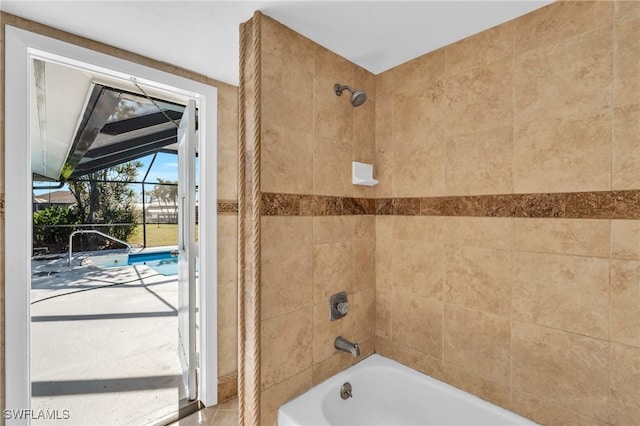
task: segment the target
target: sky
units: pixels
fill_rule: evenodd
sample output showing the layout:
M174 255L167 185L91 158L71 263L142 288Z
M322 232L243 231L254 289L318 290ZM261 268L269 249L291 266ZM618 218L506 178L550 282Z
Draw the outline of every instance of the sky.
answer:
M158 182L158 179L176 181L178 180L178 158L176 154L159 153L149 173L145 182L152 183ZM152 155L138 159L144 164L138 171L137 181L142 181L152 159ZM34 190L35 195L39 195L47 193L51 191L64 190L69 190L66 184L62 188L42 189ZM139 198L141 191L141 185L132 185ZM145 191L150 190L154 187L145 185ZM46 186L46 183L37 182L37 186Z

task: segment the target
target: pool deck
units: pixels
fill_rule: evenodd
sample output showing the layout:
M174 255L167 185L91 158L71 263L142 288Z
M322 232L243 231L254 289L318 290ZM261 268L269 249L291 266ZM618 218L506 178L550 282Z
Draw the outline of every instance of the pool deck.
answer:
M77 254L69 269L66 258L32 261L31 323L31 369L33 388L32 409L69 410L70 419L54 423L69 425L145 424L176 412L178 408L178 392L181 370L177 354L177 277L162 275L143 265L112 269L102 269L79 265L82 254ZM47 423L34 421L34 425Z

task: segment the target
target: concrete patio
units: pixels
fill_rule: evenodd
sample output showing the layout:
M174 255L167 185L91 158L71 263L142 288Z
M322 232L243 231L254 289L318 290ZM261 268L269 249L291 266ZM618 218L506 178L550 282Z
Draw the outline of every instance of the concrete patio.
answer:
M147 424L178 411L178 396L181 370L177 352L178 339L177 334L177 276L164 276L143 265L101 270L84 266L67 267L65 259L33 260L31 303L31 335L32 409L37 410L68 410L69 420L36 421L32 424L97 425Z

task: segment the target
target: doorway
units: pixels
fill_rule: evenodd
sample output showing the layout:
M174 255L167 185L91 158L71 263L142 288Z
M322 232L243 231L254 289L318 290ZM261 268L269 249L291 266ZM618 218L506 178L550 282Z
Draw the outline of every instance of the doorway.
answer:
M186 242L191 243L200 257L199 279L193 285L199 299L197 317L193 318L192 324L198 322L198 327L194 341L192 354L186 357L187 371L199 364L200 381L192 385L187 399L196 399L209 406L217 403L216 344L216 143L216 88L140 65L91 51L87 49L11 27L6 28L6 104L12 106L5 111L5 159L13 159L6 162L6 194L5 235L6 241L5 264L14 266L7 269L5 278L6 360L6 409L23 409L31 407L32 383L30 359L32 355L32 332L30 294L32 281L31 260L32 251L31 242L32 232L31 221L32 187L30 134L32 125L28 112L28 104L32 90L29 85L29 76L33 74L32 64L34 59L60 64L87 72L100 73L108 79L129 85L133 82L150 91L169 92L197 106L199 111L199 136L201 141L199 151L199 241L195 245L195 234L187 237ZM29 418L8 419L8 424L28 424ZM87 383L95 388L98 382ZM187 308L195 313L195 306Z

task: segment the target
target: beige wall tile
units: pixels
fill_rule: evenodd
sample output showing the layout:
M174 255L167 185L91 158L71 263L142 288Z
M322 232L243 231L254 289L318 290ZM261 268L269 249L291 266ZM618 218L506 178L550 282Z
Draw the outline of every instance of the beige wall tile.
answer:
M313 190L313 135L304 131L294 130L285 127L264 125L261 143L261 191L266 192L276 192L300 194L311 194Z
M376 197L389 197L393 195L393 108L393 97L391 93L384 95L379 94L375 104L375 149L374 170L374 176L379 182L375 187L375 193ZM380 82L385 80L385 78L378 76L389 75L386 73L376 76L376 90L381 86Z
M392 240L386 240L376 239L375 258L375 274L376 288L379 290L385 290L390 291L393 285L393 244Z
M445 218L433 216L392 216L393 226L393 239L402 240L427 241L433 243L438 243L443 241L446 223Z
M406 292L396 292L394 297L395 303L392 319L392 333L394 344L395 342L436 358L442 359L442 303Z
M310 307L262 321L261 330L261 377L262 389L266 389L287 379L311 367L312 363L312 310Z
M393 288L412 293L416 295L440 301L442 296L443 284L443 245L422 241L414 241L394 240L392 253L393 263Z
M393 172L392 190L393 196L398 197L438 196L445 195L444 141L433 139L429 139L394 145L392 164Z
M606 422L608 407L608 387L609 373L608 360L609 342L524 323L514 322L512 330L512 344L513 370L512 385L514 391L529 393L547 402L551 402Z
M393 149L377 148L375 156L373 177L380 182L374 187L375 197L378 198L390 197L394 196L393 177L394 173L393 166L394 168L393 157Z
M611 186L611 123L608 114L602 113L596 115L567 118L555 118L523 125L515 129L514 158L514 193L567 192L609 190Z
M238 187L238 95L237 88L231 87L218 87L218 119L217 164L218 177L217 194L218 199L231 200L237 199Z
M371 337L371 338L357 342L359 345L361 354L360 357L349 357L351 361L351 365L355 364L358 362L375 353L375 337Z
M395 71L394 68L381 73L374 76L375 83L376 97L376 101L391 94L398 89L396 82L396 77L397 73L391 71Z
M640 395L640 348L621 345L612 343L610 352L611 386L610 423L620 425L628 425L637 424L640 420L640 400L637 395Z
M375 247L375 267L376 289L381 290L386 289L390 291L393 283L393 268L392 260L393 248L391 239L393 234L393 224L394 218L390 216L376 216L375 221L375 230L376 234Z
M470 246L508 250L512 248L513 223L511 218L503 218L447 217L445 220L446 226L445 243L449 245L458 246Z
M238 331L237 324L231 324L225 327L218 326L218 375L219 377L233 372L237 370L238 362L237 350L238 344Z
M640 18L640 3L634 0L619 0L615 2L615 18L617 21L621 21L633 19Z
M512 394L512 410L521 415L544 425L598 426L604 426L609 423L599 421L592 417L586 416L574 410L573 411L551 401L541 399L527 393L514 391Z
M640 262L632 261L612 260L610 275L611 282L610 305L610 312L611 318L610 323L611 341L619 342L640 347Z
M268 389L262 391L261 396L261 411L260 426L276 426L277 415L277 411L280 406L311 388L312 384L312 372L310 368Z
M393 352L395 345L390 338L388 338L377 336L375 340L375 344L376 352L377 353L388 358L393 359Z
M393 122L392 126L394 143L401 143L409 142L413 139L423 137L423 131L427 130L435 136L441 136L444 131L443 124L441 120L443 113L442 108L444 105L444 85L442 81L438 81L422 87L418 90L397 91L393 97Z
M303 307L312 305L313 273L312 218L304 217L270 217L262 216L261 245L262 260L261 279L261 314L263 320L297 310Z
M627 105L640 103L640 38L637 36L640 31L640 18L625 22L620 22L615 25L615 46L614 50L615 54L614 65L614 105L618 107Z
M354 232L355 238L366 239L375 239L376 234L375 231L376 223L376 219L374 215L363 215L354 217Z
M520 252L514 252L513 261L513 319L532 322L542 325L604 339L608 338L609 309L608 305L609 289L609 270L608 259Z
M405 346L395 344L393 347L393 359L396 361L413 369L421 372L439 380L442 380L443 376L443 371L442 360L428 355Z
M519 52L572 37L579 34L592 31L597 28L608 25L612 22L613 12L613 2L567 1L560 1L523 16L514 22L515 50Z
M562 219L514 218L514 249L521 251L603 257L609 257L609 220L581 219Z
M636 104L623 107L615 108L614 113L613 125L612 180L612 189L616 190L635 189L640 188L640 104Z
M314 386L326 380L351 366L351 360L342 353L337 353L325 360L318 363L314 363L313 368L313 384Z
M446 132L449 135L478 132L489 129L511 126L513 105L512 86L513 69L512 60L508 59L474 69L465 73L446 78L447 123Z
M511 364L510 351L511 334L510 333L511 323L509 319L447 304L444 304L444 331L443 358L444 362L483 376L499 383L510 384L510 368Z
M314 65L313 43L309 40L268 17L264 16L262 28L262 71L261 101L262 121L264 125L281 125L294 130L313 131L313 104L308 100L313 99L314 91L313 81ZM290 96L293 92L297 96Z
M312 303L313 275L313 250L311 245L302 247L292 248L279 253L275 257L263 258L261 279L262 303L262 318L266 319L299 309Z
M445 49L439 49L429 53L418 57L402 64L384 73L390 75L386 82L383 82L382 92L395 92L412 88L421 88L441 79L444 74L445 68Z
M383 291L378 289L376 290L375 331L376 336L391 338L391 320L394 309L394 304L393 293L390 291Z
M397 93L393 99L393 153L392 157L393 171L393 196L421 196L440 195L444 194L444 153L443 128L444 86L442 82L438 82L418 90L414 90L404 93Z
M471 134L467 134L446 138L446 195L455 195L505 194L513 192L513 179L512 175L513 163L513 144L511 127L505 127Z
M444 298L445 302L489 313L505 316L511 316L511 251L498 250L470 247L454 247L448 246L445 250L445 265Z
M218 281L218 304L219 320L218 324L223 327L237 323L237 273L238 269L237 260L237 216L218 215L218 243L217 241L218 255L217 275Z
M309 217L261 216L261 235L262 239L261 246L261 251L262 255L271 255L271 252L276 253L280 251L286 246L292 246L299 247L313 244L313 218Z
M343 336L346 338L357 343L360 343L366 340L374 338L375 334L376 293L375 289L368 289L368 290L356 292L349 297L350 303L350 307L348 315L351 316L352 326L347 335Z
M394 238L394 234L395 218L392 216L385 216L377 215L375 218L375 222L376 226L375 231L376 233L375 238L381 240L389 240Z
M354 120L353 125L353 161L364 162L364 163L373 164L375 156L375 137L376 127L375 123L376 105L374 100L372 99L373 95L371 90L367 90L367 101L362 105L353 111L353 116ZM360 85L356 85L357 89L364 90L364 86Z
M446 47L446 71L448 75L453 75L480 66L490 64L497 61L511 57L513 54L513 22L507 22L507 23L497 26L452 44Z
M336 83L352 86L354 84L355 66L345 59L318 45L314 45L313 105L314 115L314 133L325 138L344 141L351 141L353 134L353 118L354 110L349 101L350 94L347 90L341 96L337 96L333 88ZM305 101L310 102L308 97ZM309 84L310 80L304 83Z
M226 284L219 284L218 293L218 329L228 329L225 334L228 339L228 341L224 343L224 348L230 348L237 345L237 337L234 333L235 329L237 332L238 321L237 316L237 285L234 283ZM227 373L234 370L224 372Z
M497 383L486 378L445 363L444 368L444 379L447 383L495 404L508 409L511 405L511 396L510 385Z
M314 245L314 286L313 299L314 303L327 303L331 295L343 291L351 294L353 287L353 246L352 242L335 242L337 243L320 244Z
M313 168L313 194L318 195L347 196L351 196L353 191L352 184L352 165L353 147L351 141L346 141L315 136L314 141Z
M608 26L576 38L566 39L556 43L531 50L516 56L514 72L514 122L518 125L565 116L590 114L596 111L601 111L603 107L611 105L612 27Z
M640 260L640 221L636 220L611 220L611 257L617 259L636 260Z
M353 284L353 291L356 292L369 289L375 289L376 284L375 269L375 239L353 239L353 258L354 264L353 269L354 273Z
M352 216L317 216L313 218L313 240L314 244L318 244L345 241L351 241L355 234L355 228L356 218Z

